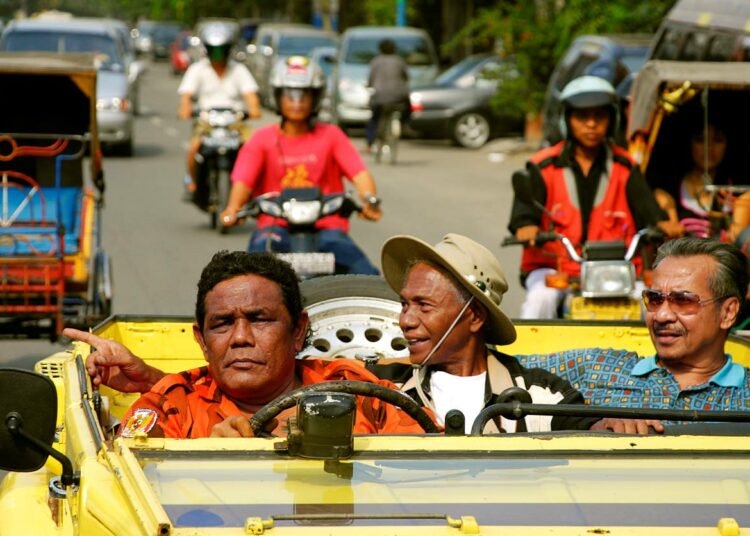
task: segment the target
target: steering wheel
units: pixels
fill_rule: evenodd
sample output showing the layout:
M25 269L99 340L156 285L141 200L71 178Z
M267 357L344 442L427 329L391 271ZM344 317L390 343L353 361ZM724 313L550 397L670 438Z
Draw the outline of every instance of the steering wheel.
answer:
M393 405L403 410L419 424L426 433L440 433L439 428L430 417L412 398L401 392L373 383L361 381L346 380L319 383L299 388L278 397L261 408L249 419L256 437L268 437L268 433L264 432L266 424L283 411L298 404L300 400L305 394L313 392L327 392L346 393L368 397L372 397Z

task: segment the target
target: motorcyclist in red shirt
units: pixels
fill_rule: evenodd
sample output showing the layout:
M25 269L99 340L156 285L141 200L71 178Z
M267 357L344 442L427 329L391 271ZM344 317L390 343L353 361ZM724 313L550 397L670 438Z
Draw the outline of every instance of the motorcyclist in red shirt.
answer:
M258 129L240 151L232 173L232 185L227 206L221 216L222 224L229 227L237 222L237 213L250 199L269 192L280 192L286 188L318 187L323 195L345 192L342 176L351 181L364 205L360 217L375 221L381 218L380 200L377 195L375 182L354 145L339 127L314 121L325 85L324 76L320 68L304 57L293 56L275 66L270 80L277 112L281 115L281 122ZM320 251L335 253L337 263L346 273L377 274L377 269L348 235L349 220L339 215L330 215L317 222ZM284 221L262 214L257 221L257 229L251 236L248 250L252 252L265 251L269 238L274 242L273 251L289 251L289 237Z

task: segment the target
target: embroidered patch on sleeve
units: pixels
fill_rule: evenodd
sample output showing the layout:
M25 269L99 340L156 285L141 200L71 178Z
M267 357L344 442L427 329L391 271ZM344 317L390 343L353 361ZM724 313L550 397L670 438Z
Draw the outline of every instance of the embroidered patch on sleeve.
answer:
M158 417L156 411L152 409L140 408L142 409L136 409L125 424L122 430L121 437L132 438L138 433L148 433L155 425Z

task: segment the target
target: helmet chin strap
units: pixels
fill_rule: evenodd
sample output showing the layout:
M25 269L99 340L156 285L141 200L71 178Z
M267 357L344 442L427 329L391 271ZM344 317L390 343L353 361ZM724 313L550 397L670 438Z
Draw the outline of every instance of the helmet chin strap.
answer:
M421 372L428 361L442 345L447 338L452 332L474 299L473 295L465 304L446 331L424 359L418 364L412 364L413 370L412 374L415 380L417 393L423 404L431 409L437 416L437 412L433 402L426 396L422 387L422 377Z

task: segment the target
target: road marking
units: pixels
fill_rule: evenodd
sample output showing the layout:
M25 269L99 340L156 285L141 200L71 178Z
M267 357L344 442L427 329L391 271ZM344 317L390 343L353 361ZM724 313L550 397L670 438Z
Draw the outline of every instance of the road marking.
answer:
M165 130L166 134L172 137L177 137L178 133L177 129L174 127L170 127L172 126L165 128Z
M164 123L163 122L162 118L158 116L155 116L150 119L150 121L151 123L156 126L160 126Z

